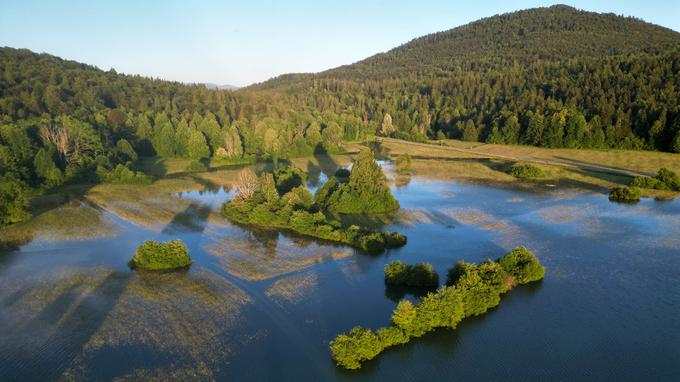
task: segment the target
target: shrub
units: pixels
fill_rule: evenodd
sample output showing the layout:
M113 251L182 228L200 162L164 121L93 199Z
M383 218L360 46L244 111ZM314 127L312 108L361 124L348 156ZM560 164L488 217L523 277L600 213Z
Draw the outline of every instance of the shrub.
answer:
M614 201L628 203L634 203L640 201L640 190L635 187L627 187L619 187L613 188L610 192L609 196L609 200Z
M400 261L396 261L386 265L384 270L385 278L385 283L389 285L398 285L418 287L436 287L439 281L438 274L433 269L431 265L427 263L421 263L413 265L408 265Z
M670 189L676 191L680 191L680 176L677 174L671 171L666 168L661 168L656 175L656 179L660 182L664 184Z
M298 187L305 186L306 182L306 174L301 170L297 168L293 167L288 167L277 169L273 174L276 186L277 191L282 195L286 194L293 189Z
M361 362L375 358L383 349L380 338L374 334L371 330L359 327L355 327L349 333L339 335L330 343L330 347L333 358L338 365L348 369L357 369L361 367Z
M134 269L157 270L166 270L186 267L192 264L192 260L188 254L188 248L179 240L173 240L161 243L152 240L148 240L138 247L133 258L129 261L129 266Z
M369 252L379 252L389 248L395 248L406 244L406 237L398 233L382 232L365 230L353 225L347 228L343 228L340 222L329 220L318 208L319 203L323 205L324 198L330 194L323 192L323 186L316 194L317 205L314 205L311 193L303 186L297 186L281 196L276 187L276 182L272 174L266 173L258 178L252 171L245 171L240 174L241 180L237 186L237 194L233 199L222 206L222 213L233 221L243 224L253 224L263 227L288 229L306 235L351 245ZM334 178L328 181L333 187Z
M9 174L0 176L0 226L16 223L26 219L31 216L26 210L29 204L26 195L26 187L19 181Z
M543 268L533 254L524 248L516 248L496 262L489 260L483 262L478 265L462 262L457 263L455 267L450 270L447 285L442 287L434 293L430 293L415 304L408 300L403 300L398 303L391 317L391 326L379 329L374 333L367 329L356 327L346 334L340 334L330 344L332 355L337 365L349 369L358 369L364 361L374 358L384 349L395 345L407 343L411 338L418 337L432 330L442 327L454 329L462 319L468 316L480 314L497 305L501 295L515 284L506 282L510 278L522 284L537 280L543 277ZM410 267L401 262L395 262L386 267L386 280L389 274L401 275Z
M517 247L507 254L497 260L498 264L502 267L504 271L513 276L518 284L524 284L542 279L544 276L544 269L534 254L524 247Z
M519 179L528 179L539 178L545 176L541 169L533 165L526 163L521 164L516 164L511 167L509 174Z
M107 171L105 167L99 165L96 171L100 181L108 183L119 184L142 184L140 185L150 184L153 182L153 178L140 172L133 171L124 165L119 164L111 171Z
M185 171L188 172L203 172L208 170L208 166L203 162L198 160L193 160L195 161L192 161L186 166Z
M391 232L387 231L383 233L386 248L396 248L404 246L407 242L407 237L397 232Z
M652 177L642 176L638 176L631 182L630 187L634 187L648 189L655 189L664 190L669 188L664 184L666 183L661 182L657 179Z

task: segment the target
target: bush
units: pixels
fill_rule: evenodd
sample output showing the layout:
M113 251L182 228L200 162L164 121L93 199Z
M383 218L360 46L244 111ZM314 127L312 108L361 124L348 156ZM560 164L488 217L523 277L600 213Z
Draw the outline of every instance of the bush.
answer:
M660 182L664 184L670 189L674 191L680 191L680 176L677 174L671 171L666 168L661 168L656 175L656 179Z
M118 164L113 171L108 171L104 166L98 166L96 171L100 181L108 183L119 184L142 184L140 185L150 184L153 182L153 178L140 172L133 171L124 165Z
M541 169L533 165L526 163L522 164L516 164L511 167L509 174L519 179L527 179L540 178L544 176L544 174Z
M463 318L485 312L499 303L501 295L514 286L514 280L521 284L541 279L543 275L543 268L533 254L524 248L516 248L496 262L489 260L483 262L478 265L462 262L457 263L455 267L450 270L447 285L442 287L434 293L430 293L415 304L408 300L403 300L398 303L391 317L391 326L379 329L374 333L367 329L356 327L346 334L340 334L329 344L336 365L350 369L358 369L364 361L374 358L384 349L395 345L407 343L411 338L418 337L437 328L444 327L454 329ZM409 266L401 262L394 262L385 267L386 279L395 277L400 281L405 280L401 276L407 272Z
M386 248L398 248L404 246L407 242L407 237L397 232L391 232L387 231L383 233Z
M639 176L634 178L634 179L629 186L634 187L648 189L654 189L665 190L669 188L664 184L666 183L661 182L657 179L652 177L643 176Z
M277 190L279 194L283 195L287 193L293 189L297 187L305 186L307 177L305 173L301 170L297 168L293 167L287 167L285 168L277 169L273 174Z
M399 285L417 287L437 287L439 280L438 274L433 269L431 265L427 263L421 263L413 265L408 265L400 261L396 261L386 265L384 270L385 278L385 283L389 285Z
M129 266L134 269L157 270L166 270L186 267L192 264L192 260L188 254L188 248L179 240L173 240L161 243L152 240L148 240L138 247L133 258L129 261Z
M631 182L630 187L637 187L647 189L667 190L680 191L680 176L666 168L662 168L658 170L656 177L649 177L643 176L635 177L633 181Z
M632 203L639 202L640 198L640 190L635 187L616 187L618 188L613 188L610 192L609 196L609 200L614 201L626 203Z
M192 161L186 166L185 171L188 172L203 172L208 170L208 166L203 162L198 160L193 160L195 161Z
M19 181L10 175L6 174L0 177L0 226L16 223L26 219L31 216L26 210L29 204L26 195L26 187Z
M318 209L318 203L323 204L323 200L328 194L323 192L323 186L316 194L317 205L314 205L311 193L303 186L297 186L280 197L273 175L266 173L259 178L252 174L242 173L242 180L237 188L239 190L236 197L222 206L222 213L236 223L257 225L262 227L288 229L298 233L332 241L348 244L368 252L379 252L389 248L395 248L406 244L406 237L398 233L370 231L354 225L344 229L339 222L330 220ZM329 182L332 187L334 177Z
M544 269L534 254L524 247L517 247L507 254L497 260L498 264L502 267L504 271L513 276L515 280L519 285L524 284L542 279L544 276Z

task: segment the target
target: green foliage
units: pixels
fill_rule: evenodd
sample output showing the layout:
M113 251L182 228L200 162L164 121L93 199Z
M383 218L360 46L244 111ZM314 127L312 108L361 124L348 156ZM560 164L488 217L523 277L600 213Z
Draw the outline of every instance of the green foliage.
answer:
M283 168L280 168L275 171L273 175L275 180L276 186L277 191L282 195L287 193L294 188L306 185L306 181L307 177L305 173L298 168L292 167L287 167Z
M153 183L153 178L141 172L137 172L130 169L126 166L119 163L113 170L109 170L102 166L97 167L97 174L100 180L101 181L106 183L121 184L132 184L145 185Z
M0 176L0 226L16 223L26 219L31 216L25 211L28 207L28 201L26 198L26 187L8 173L4 175Z
M544 277L544 269L534 254L524 247L513 248L511 252L502 257L497 260L498 264L502 267L505 272L514 277L514 281L520 285L539 280Z
M36 174L47 188L57 186L63 183L64 179L62 171L58 168L53 159L53 156L51 152L45 148L41 148L37 153L34 159L34 166Z
M238 186L240 189L253 191L248 197L239 194L233 199L222 206L222 211L225 216L238 223L256 225L261 227L287 229L305 235L347 244L361 249L367 252L379 252L389 248L396 248L406 244L406 237L398 233L370 231L354 225L347 227L342 227L340 223L330 220L318 209L319 191L323 189L318 190L316 200L304 186L300 185L281 195L277 189L276 181L271 173L263 173L258 180L252 175L255 184ZM280 179L291 179L291 177L281 176ZM247 184L252 181L242 181Z
M139 158L137 154L130 143L125 139L119 139L116 144L116 149L121 156L123 161L135 161Z
M511 167L509 174L517 178L522 179L527 179L540 178L544 176L544 174L541 169L535 166L528 163L523 163L521 164L516 164Z
M334 183L328 186L318 195L322 198L316 197L323 203L319 205L331 212L349 214L390 212L399 208L399 204L393 197L381 168L376 162L371 150L365 149L359 153L350 174L349 181L336 187ZM335 188L331 194L331 188Z
M680 176L666 168L661 168L655 177L638 176L631 182L630 187L643 188L648 189L667 190L680 191Z
M534 255L523 247L515 249L495 262L488 260L478 265L462 262L457 263L449 272L447 285L427 295L415 304L408 300L403 300L398 303L391 317L391 326L379 329L374 333L368 329L357 327L346 333L338 335L329 345L333 358L338 366L349 369L358 369L366 361L374 358L387 347L408 343L411 338L418 337L437 328L446 328L455 329L460 321L466 317L480 314L498 305L501 296L517 283L524 284L542 279L544 272L542 267ZM400 262L394 262L385 267L386 277L402 280L400 276L407 272L408 266Z
M634 203L639 202L640 198L640 190L635 187L629 187L625 186L623 187L619 187L613 188L610 192L609 196L609 200L618 202L629 203Z
M208 170L208 168L207 164L202 161L198 160L194 160L190 162L189 162L185 168L186 173L187 172L204 172Z
M661 168L656 175L656 179L660 182L664 184L670 189L676 191L680 191L680 176L677 174L671 171L666 168Z
M162 243L151 240L145 242L137 248L135 254L129 262L129 266L134 269L157 270L164 270L182 268L186 267L192 264L192 260L188 254L188 248L179 240L172 240Z
M664 183L653 177L643 176L636 176L633 180L629 186L639 188L650 189L667 190L668 186Z
M439 280L438 274L433 269L431 265L427 263L420 263L412 265L408 265L400 261L395 261L386 265L384 270L385 276L385 283L389 285L400 285L418 287L437 287Z

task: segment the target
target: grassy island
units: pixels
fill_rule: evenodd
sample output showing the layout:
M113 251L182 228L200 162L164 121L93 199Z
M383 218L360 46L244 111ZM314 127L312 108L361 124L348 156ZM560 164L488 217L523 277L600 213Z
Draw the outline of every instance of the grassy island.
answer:
M231 220L237 223L268 228L285 229L304 235L350 245L369 252L379 252L389 248L401 247L406 243L406 237L398 233L374 231L362 228L356 225L344 226L338 221L329 219L323 211L318 202L304 185L305 177L298 169L277 170L274 174L265 173L258 177L252 170L246 169L239 176L236 196L222 206L222 213Z
M374 331L357 326L347 333L339 334L330 344L331 355L338 366L348 369L359 369L363 362L374 358L388 347L407 343L411 340L437 328L447 328L454 329L461 320L468 317L482 314L499 304L501 295L518 285L525 284L542 279L545 271L534 254L525 248L519 247L495 261L488 260L478 264L459 262L449 272L446 285L424 297L416 305L408 300L400 301L391 317L392 325Z
M157 270L167 270L187 267L192 264L192 260L188 253L187 247L179 240L171 240L164 243L160 243L152 240L148 240L138 247L134 256L129 262L129 266L134 269Z

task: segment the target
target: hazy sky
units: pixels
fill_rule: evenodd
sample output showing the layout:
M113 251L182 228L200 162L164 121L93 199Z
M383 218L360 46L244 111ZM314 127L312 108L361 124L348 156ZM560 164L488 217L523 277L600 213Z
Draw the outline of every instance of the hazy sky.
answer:
M242 86L288 72L314 72L353 62L394 47L422 35L455 27L484 17L515 10L555 4L543 1L471 1L461 2L449 0L373 1L368 0L314 1L153 1L149 0L79 1L64 1L0 0L0 46L26 48L94 65L106 70L112 67L119 72L142 75L186 82L210 82ZM680 32L680 0L611 1L567 1L566 3L581 9L635 16Z

